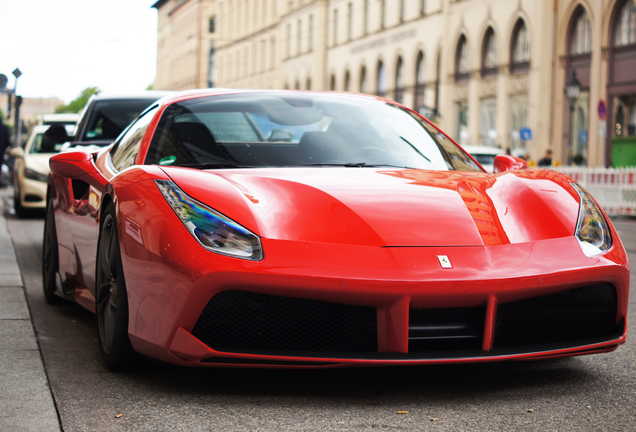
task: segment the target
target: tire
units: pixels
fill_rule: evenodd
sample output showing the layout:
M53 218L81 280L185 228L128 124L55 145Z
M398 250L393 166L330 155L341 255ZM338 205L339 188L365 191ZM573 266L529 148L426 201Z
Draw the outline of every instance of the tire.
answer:
M61 302L62 298L56 295L56 279L59 268L59 260L57 236L54 214L53 201L49 200L47 205L45 218L43 242L42 268L43 286L44 296L47 302L51 304L56 304Z
M17 189L17 185L14 185L14 207L16 214L19 218L22 218L26 216L26 211L22 205L20 194L19 190Z
M98 340L103 360L108 368L115 371L128 370L136 365L138 356L133 349L128 334L128 327L129 317L127 293L122 264L115 209L111 202L106 208L102 222L97 250L95 307L98 331Z

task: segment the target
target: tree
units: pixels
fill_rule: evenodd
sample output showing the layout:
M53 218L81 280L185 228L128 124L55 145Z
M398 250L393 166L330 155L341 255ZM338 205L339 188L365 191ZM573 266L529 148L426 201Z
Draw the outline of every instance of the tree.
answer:
M79 96L67 105L61 105L56 108L55 113L77 113L81 111L87 102L90 97L100 91L98 87L90 87L83 90Z

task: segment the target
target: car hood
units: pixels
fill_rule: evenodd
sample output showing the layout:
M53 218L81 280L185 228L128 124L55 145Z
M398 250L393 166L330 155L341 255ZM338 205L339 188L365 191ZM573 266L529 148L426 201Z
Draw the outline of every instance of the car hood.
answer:
M24 156L25 163L25 167L33 170L45 175L48 175L50 171L49 160L55 153L47 153L45 154L28 154Z
M286 240L391 247L446 246L474 246L516 243L571 236L574 232L578 215L579 199L566 177L556 172L544 170L525 170L494 175L448 171L406 170L384 170L368 168L300 168L209 170L205 171L174 167L162 168L185 193L231 218L263 238Z

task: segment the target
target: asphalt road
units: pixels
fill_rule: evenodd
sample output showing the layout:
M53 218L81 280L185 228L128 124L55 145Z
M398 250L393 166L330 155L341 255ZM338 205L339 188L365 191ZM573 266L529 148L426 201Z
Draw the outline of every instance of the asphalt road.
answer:
M18 219L9 214L8 222L26 287L27 298L53 395L64 431L412 431L429 430L452 431L482 430L529 431L636 431L636 295L633 275L630 302L628 341L614 353L545 361L415 367L318 370L313 371L185 368L151 362L132 373L112 373L102 364L96 339L96 327L93 315L75 304L48 305L43 298L41 280L41 249L43 222L41 218ZM615 222L629 250L631 262L636 262L636 220L619 220Z

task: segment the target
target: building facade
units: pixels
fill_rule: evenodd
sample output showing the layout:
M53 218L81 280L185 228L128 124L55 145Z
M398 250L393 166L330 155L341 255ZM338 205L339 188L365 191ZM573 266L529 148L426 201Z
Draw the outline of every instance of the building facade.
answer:
M158 10L157 65L156 79L153 86L154 90L183 90L208 87L214 86L214 68L217 26L216 7L217 0L158 0L152 7Z
M380 95L401 102L433 120L461 144L495 146L538 161L549 148L558 162L593 166L636 165L636 0L216 0L218 23L214 68L214 84L219 87L350 91ZM567 85L578 83L576 99L569 99L565 91ZM173 0L157 3L178 3Z

